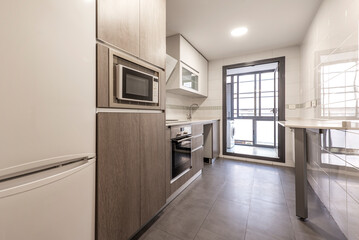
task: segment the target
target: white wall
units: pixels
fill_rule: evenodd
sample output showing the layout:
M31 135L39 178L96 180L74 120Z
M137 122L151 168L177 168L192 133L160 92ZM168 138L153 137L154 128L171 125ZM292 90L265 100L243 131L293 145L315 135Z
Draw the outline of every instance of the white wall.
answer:
M319 100L319 104L316 108L310 107L303 108L302 115L303 118L321 118L320 112L322 104L320 102L321 97L320 88L321 90L320 78L325 59L318 59L318 55L325 54L329 56L327 59L332 58L338 61L349 61L349 56L343 58L335 55L341 53L356 52L356 59L358 56L358 30L359 4L359 0L324 0L316 16L312 23L302 44L301 50L302 60L302 67L301 96L303 105L313 100ZM343 104L344 112L350 102L346 101L349 103ZM337 77L341 77L345 72L337 73ZM339 118L345 118L345 114Z
M309 29L301 47L302 64L301 98L303 103L307 103L313 100L321 100L321 77L324 73L322 66L330 59L334 61L345 62L349 62L356 61L356 73L344 81L356 81L355 85L356 93L354 97L354 101L350 101L346 96L340 104L342 113L338 116L341 120L348 118L349 107L352 102L358 101L358 87L359 83L358 64L358 50L359 4L359 0L324 0L317 13ZM359 156L351 154L347 155L327 152L318 146L321 157L316 164L308 167L308 179L311 185L321 200L328 209L340 228L348 239L359 239L359 168L355 163L359 163ZM337 135L334 140L338 140L338 136L345 140L340 143L346 148L359 149L359 131L331 131ZM321 114L321 109L325 106L324 102L320 102L316 108L310 107L302 109L302 118L307 119L324 117ZM348 69L341 69L331 77L336 84L341 84L342 78L348 71ZM322 161L325 157L330 159L329 164L323 164ZM328 55L321 59L317 57L322 54ZM325 117L333 120L333 116ZM338 167L338 162L343 167ZM343 53L342 57L337 54Z

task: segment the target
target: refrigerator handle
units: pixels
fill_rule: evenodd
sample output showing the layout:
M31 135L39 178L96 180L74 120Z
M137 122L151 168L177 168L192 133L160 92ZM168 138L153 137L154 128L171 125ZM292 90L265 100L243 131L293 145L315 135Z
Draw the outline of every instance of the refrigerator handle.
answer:
M75 173L83 170L91 165L95 164L96 159L86 160L78 161L62 165L30 174L24 175L20 177L15 178L4 181L0 181L0 199L5 197L23 192L46 185L59 180L67 177Z

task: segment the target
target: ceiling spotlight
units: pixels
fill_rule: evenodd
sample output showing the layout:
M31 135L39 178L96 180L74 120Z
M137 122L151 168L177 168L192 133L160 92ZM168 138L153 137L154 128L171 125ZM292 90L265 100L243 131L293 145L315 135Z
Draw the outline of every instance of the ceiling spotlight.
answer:
M234 29L231 31L231 35L234 37L238 37L244 35L248 32L248 29L245 27L241 27Z

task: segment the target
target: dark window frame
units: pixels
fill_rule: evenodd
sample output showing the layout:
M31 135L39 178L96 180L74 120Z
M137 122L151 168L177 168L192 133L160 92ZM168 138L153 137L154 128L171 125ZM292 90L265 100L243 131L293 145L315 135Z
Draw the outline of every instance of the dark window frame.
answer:
M223 155L241 157L264 160L279 162L285 163L285 128L282 126L278 126L278 158L273 158L269 157L240 154L231 152L227 152L227 98L227 76L236 75L239 74L232 74L228 75L226 74L227 70L235 68L247 67L264 64L272 63L277 62L278 64L278 113L278 121L285 121L285 56L275 58L260 60L249 62L236 64L226 65L222 67L222 103L223 107L222 118L222 127L223 139L222 143ZM231 118L233 118L233 104L231 104ZM233 103L233 87L231 90L231 99ZM233 82L233 77L231 77L231 81ZM251 120L253 117L248 116ZM255 100L256 102L256 95ZM238 102L237 107L238 109Z

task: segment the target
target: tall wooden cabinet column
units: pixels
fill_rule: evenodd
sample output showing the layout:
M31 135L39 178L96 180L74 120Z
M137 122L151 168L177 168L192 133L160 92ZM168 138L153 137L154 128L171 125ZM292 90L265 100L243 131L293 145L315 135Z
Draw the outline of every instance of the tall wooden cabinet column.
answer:
M131 114L103 113L97 113L97 175L97 213L96 230L97 240L112 240L127 239L140 228L140 215L141 211L140 206L141 201L140 194L140 179L141 169L140 152L138 149L139 135L138 127L139 125L139 115Z
M155 113L151 114L143 113L118 113L109 112L105 113L98 113L97 125L97 153L98 157L97 168L97 215L96 230L97 240L126 240L134 234L156 214L165 203L166 199L165 186L165 118L164 113Z
M165 163L165 113L161 114L140 114L140 123L139 127L140 133L140 141L137 143L140 144L141 174L141 225L145 224L164 206L166 199L165 172L166 174Z

